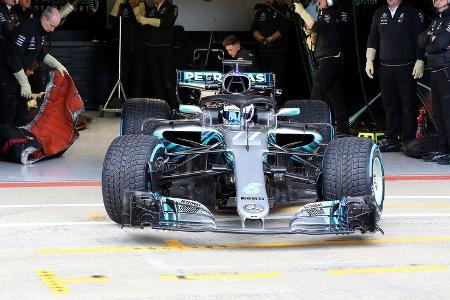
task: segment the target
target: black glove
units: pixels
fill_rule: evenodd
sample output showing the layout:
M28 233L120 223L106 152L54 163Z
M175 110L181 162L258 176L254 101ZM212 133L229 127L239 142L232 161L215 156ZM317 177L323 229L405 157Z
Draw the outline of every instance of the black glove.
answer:
M418 35L417 42L419 46L419 47L423 48L430 43L430 35L425 31Z

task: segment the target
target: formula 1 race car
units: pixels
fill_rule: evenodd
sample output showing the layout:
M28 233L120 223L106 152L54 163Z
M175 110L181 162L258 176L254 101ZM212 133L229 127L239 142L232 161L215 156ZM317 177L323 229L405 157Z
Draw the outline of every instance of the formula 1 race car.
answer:
M214 89L220 92L199 99L197 105L180 105L178 114L173 115L165 101L154 99L130 99L125 102L122 113L121 135L112 142L106 154L103 168L102 187L105 208L110 218L123 226L140 227L149 226L155 229L190 231L248 233L348 234L356 231L374 233L381 230L377 224L383 210L384 194L384 176L380 151L370 139L354 137L334 138L329 108L325 102L316 100L291 100L279 109L274 99L275 85L273 75L264 73L246 73L206 74L202 72L178 72L178 84L196 86L203 90ZM271 209L297 203L305 204L282 226L271 217ZM238 218L217 218L212 212L231 209Z

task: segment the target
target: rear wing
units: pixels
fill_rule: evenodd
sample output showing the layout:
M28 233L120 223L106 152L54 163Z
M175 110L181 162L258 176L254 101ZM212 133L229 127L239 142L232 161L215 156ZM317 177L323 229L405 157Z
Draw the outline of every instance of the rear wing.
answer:
M223 79L230 73L225 74L220 72L202 71L177 71L177 87L184 87L197 89L204 90L217 90L221 91ZM252 90L260 90L275 89L275 77L273 73L240 73L240 75L243 75L249 78L252 83Z

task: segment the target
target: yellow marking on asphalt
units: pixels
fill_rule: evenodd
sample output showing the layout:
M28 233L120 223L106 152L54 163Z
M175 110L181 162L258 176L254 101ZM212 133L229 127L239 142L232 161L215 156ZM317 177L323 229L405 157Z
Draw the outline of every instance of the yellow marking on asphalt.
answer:
M229 280L252 279L271 278L279 278L284 276L284 273L274 272L272 273L234 273L212 274L197 274L175 275L160 275L158 279L169 280L224 280L222 279Z
M304 206L296 206L294 207L288 207L274 208L270 211L272 212L296 212L301 208Z
M336 240L314 241L293 242L273 243L241 244L210 245L200 246L189 246L171 241L175 246L159 246L137 247L122 247L100 248L59 249L41 249L36 251L36 254L57 254L80 253L101 253L124 252L149 251L160 251L197 250L238 249L276 248L295 247L299 247L333 245L337 246L354 245L388 244L417 243L448 242L450 241L450 237L420 237L418 238L401 238L383 239L361 240Z
M190 247L185 245L184 244L177 240L164 240L165 243L171 248L175 248L182 249L187 247L188 248Z
M449 268L445 266L417 266L415 267L400 267L374 268L352 269L334 269L328 270L328 274L333 275L345 275L351 274L374 273L390 273L405 272L428 271L445 271Z
M90 213L88 214L88 218L89 220L98 221L103 221L107 220L107 215L106 213L102 213L92 212L94 213Z
M65 285L63 281L59 278L52 272L47 270L43 270L41 269L37 271L38 275L41 279L54 294L61 295L65 295L69 294L70 290Z
M54 294L61 295L66 295L70 293L70 289L66 285L66 283L88 283L107 282L109 279L106 277L97 275L87 278L63 279L59 278L56 274L49 270L41 269L37 271L38 275L41 279Z

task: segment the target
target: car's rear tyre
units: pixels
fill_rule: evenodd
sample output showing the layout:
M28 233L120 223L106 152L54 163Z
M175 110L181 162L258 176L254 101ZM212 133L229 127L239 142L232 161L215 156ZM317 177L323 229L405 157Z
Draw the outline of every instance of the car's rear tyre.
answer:
M103 165L102 178L102 190L104 205L108 215L114 222L121 223L122 213L122 199L125 191L149 191L156 186L157 177L156 166L162 166L165 156L164 146L160 144L159 139L153 136L135 135L118 136L111 144L107 151Z
M125 101L122 108L121 131L121 135L137 134L141 134L144 121L147 123L154 121L145 121L151 118L156 119L165 120L170 118L170 108L166 101L157 99L143 98L130 98Z
M285 102L284 107L289 108L300 108L300 115L286 118L289 122L293 122L311 124L320 132L323 138L323 143L328 143L332 140L333 134L333 130L330 109L328 105L325 101L317 100L290 100Z
M325 151L322 169L322 188L323 200L327 201L340 199L345 196L357 196L374 195L379 213L381 214L383 208L385 188L384 183L384 172L380 152L378 148L369 138L347 137L334 140L329 144Z

